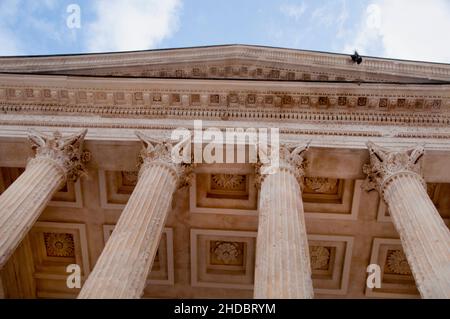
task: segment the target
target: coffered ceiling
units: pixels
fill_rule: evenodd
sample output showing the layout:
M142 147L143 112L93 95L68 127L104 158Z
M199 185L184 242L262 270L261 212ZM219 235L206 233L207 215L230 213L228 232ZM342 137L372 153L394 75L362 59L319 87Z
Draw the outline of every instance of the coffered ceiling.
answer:
M258 192L254 185L252 165L228 166L200 165L191 187L176 192L155 260L148 278L144 298L170 297L177 298L213 297L220 298L252 298L257 227ZM309 244L315 298L377 298L418 298L418 293L396 232L390 220L388 211L375 192L368 193L361 189L362 180L354 179L306 176L303 196ZM65 267L73 262L80 265L84 281L94 265L112 231L137 181L137 171L100 170L90 169L88 176L75 184L69 183L58 192L2 272L3 285L7 297L74 298L80 290L67 288ZM448 224L450 207L450 184L428 183L428 191L444 219ZM382 288L366 289L366 267L372 263L380 264L382 272ZM19 176L23 168L3 167L1 179L3 190Z

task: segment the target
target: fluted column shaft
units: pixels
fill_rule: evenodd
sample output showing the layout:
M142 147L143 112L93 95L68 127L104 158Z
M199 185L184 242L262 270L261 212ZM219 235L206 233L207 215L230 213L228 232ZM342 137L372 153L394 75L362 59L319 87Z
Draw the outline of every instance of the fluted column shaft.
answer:
M137 131L138 136L145 146L141 153L143 164L140 170L138 182L109 239L92 272L85 283L78 297L80 299L97 298L128 299L141 297L146 284L146 279L151 268L159 245L165 223L171 204L173 194L179 185L184 171L182 166L172 162L172 149L174 145L166 141L155 141Z
M291 161L287 162L283 160L280 169L275 173L264 177L261 183L259 215L259 222L257 238L254 298L271 299L285 298L296 299L313 298L313 291L309 253L309 249L305 225L301 189L293 166L298 164Z
M396 228L399 233L404 251L413 274L418 288L423 298L450 298L450 233L442 218L433 204L424 187L420 176L413 174L402 174L395 177L389 185L385 187L384 198L388 205L391 217Z
M40 140L32 144L37 150L37 156L29 162L24 172L19 177L0 197L0 268L2 268L38 218L56 191L66 183L67 174L75 168L72 164L81 165L78 155L80 154L82 142L87 131L63 139L58 133L53 137L34 132L32 138ZM70 149L70 154L68 154L68 146Z
M58 165L51 161L45 160L34 159L23 173L19 177L0 197L0 232L1 236L0 247L0 268L3 266L38 218L43 210L54 194L65 180L65 174Z
M176 179L169 168L162 166L156 165L144 167L141 172L139 180L125 208L122 213L116 226L92 272L83 287L78 298L139 298L145 287L147 277L157 250L171 202L173 193L176 188Z
M450 298L450 232L444 223L436 208L426 192L426 184L421 175L421 159L425 152L424 146L420 145L404 150L391 150L369 142L368 146L371 164L364 167L364 171L368 174L367 185L371 189L376 188L387 204L394 224L400 236L401 243L419 291L423 298Z

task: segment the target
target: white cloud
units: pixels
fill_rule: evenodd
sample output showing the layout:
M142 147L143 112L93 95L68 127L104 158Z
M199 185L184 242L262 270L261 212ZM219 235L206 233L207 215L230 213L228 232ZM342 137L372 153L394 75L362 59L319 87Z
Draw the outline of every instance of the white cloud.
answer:
M349 18L349 14L347 6L347 2L348 1L345 0L341 1L341 8L337 17L336 23L337 27L337 37L341 38L345 36L346 35L348 31L345 27L345 25L347 22Z
M443 62L450 62L450 43L449 39L450 25L450 2L446 0L376 0L371 3L364 14L356 35L353 41L345 45L345 52L350 52L354 49L358 49L362 54L379 55L394 58Z
M14 33L13 28L10 26L15 23L20 4L19 1L11 0L6 0L0 3L0 55L19 55L21 52L19 48L19 42L17 38Z
M19 55L21 54L18 43L17 43L13 33L10 32L5 30L0 30L0 56L4 56Z
M154 0L111 0L107 1L99 1L94 4L94 7L97 17L96 21L87 25L87 49L90 51L119 51L149 49L153 48L161 41L165 38L169 37L178 29L178 15L181 4L181 0L166 0L162 1Z
M320 25L327 27L330 27L335 22L336 18L336 16L332 6L328 3L324 5L319 7L314 10L311 16L311 20L314 21Z
M303 1L300 5L294 4L283 4L280 8L281 13L282 13L288 17L293 18L296 20L300 19L300 18L305 12L307 8L306 4Z

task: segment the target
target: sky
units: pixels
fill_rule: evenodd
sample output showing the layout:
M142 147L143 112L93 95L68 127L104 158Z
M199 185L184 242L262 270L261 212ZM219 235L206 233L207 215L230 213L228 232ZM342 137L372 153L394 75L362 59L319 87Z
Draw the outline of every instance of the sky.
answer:
M352 53L356 50L363 55L402 59L450 63L450 0L272 0L58 0L0 0L0 55L38 55L122 51L238 43L343 53Z

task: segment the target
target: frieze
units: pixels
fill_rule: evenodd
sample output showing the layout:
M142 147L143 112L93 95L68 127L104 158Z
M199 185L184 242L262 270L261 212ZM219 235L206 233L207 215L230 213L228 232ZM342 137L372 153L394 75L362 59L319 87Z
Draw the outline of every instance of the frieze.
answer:
M398 97L392 96L388 98L369 93L356 95L348 93L336 94L331 94L325 91L321 93L297 93L278 91L269 91L262 93L244 92L227 92L205 91L199 94L192 90L186 91L171 91L167 90L153 91L113 91L89 89L84 90L71 90L54 88L50 89L35 89L27 87L0 88L0 104L19 103L25 105L29 103L45 105L79 105L83 106L96 105L104 107L120 105L127 102L129 107L139 104L149 107L154 106L175 106L179 105L212 107L220 105L227 106L245 106L254 105L280 108L284 107L342 109L376 109L384 111L395 109L416 112L424 111L441 112L443 108L443 99L450 105L450 101L446 97L418 95L405 97L402 93ZM188 97L183 100L181 104L181 97Z
M0 88L0 110L6 113L67 113L157 117L162 116L198 117L228 119L252 118L259 119L279 119L324 122L328 121L349 122L439 125L450 123L450 115L447 111L448 98L435 95L426 96L422 95L410 96L403 94L388 98L369 93L356 95L348 93L343 94L335 93L300 93L269 91L265 93L259 93L240 91L195 93L191 90L179 91L126 91L58 89L57 88L41 89L28 87Z

